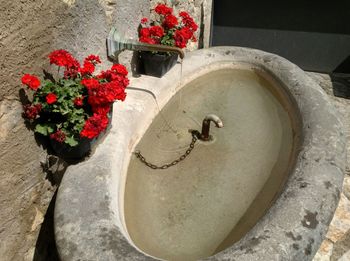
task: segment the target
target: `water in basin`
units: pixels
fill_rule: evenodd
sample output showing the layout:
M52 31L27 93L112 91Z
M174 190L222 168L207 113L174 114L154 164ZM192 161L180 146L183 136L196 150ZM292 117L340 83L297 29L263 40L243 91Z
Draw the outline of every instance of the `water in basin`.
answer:
M132 241L140 250L152 256L167 260L195 260L212 255L231 245L248 232L271 205L281 190L292 167L296 144L291 109L286 109L290 104L280 91L281 87L266 78L263 73L246 69L220 69L200 77L185 86L171 99L154 120L139 143L136 148L151 162L160 165L170 162L182 155L191 141L190 129L201 130L201 122L207 114L216 114L221 118L225 126L220 129L211 126L211 133L215 139L210 143L197 142L193 151L184 161L166 170L154 170L145 166L133 155L129 166L125 185L124 206L124 215L126 227Z

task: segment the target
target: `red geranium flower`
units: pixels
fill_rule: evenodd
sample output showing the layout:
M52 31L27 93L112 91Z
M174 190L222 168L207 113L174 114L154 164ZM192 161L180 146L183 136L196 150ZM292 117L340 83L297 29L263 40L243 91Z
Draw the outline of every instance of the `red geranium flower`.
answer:
M25 117L29 119L35 119L40 112L42 108L42 105L40 104L33 105L27 104L29 105L24 105L23 108Z
M125 88L129 83L127 76L128 72L124 65L115 64L108 70L94 76L95 65L101 62L100 56L90 55L85 58L82 68L76 59L68 52L64 50L56 50L49 54L50 63L63 67L64 77L58 75L57 79L50 77L42 83L42 88L37 90L40 86L40 82L38 78L29 74L25 74L21 79L23 84L36 91L32 98L31 104L23 106L23 117L30 121L36 125L36 130L47 136L52 140L62 143L65 142L67 146L76 146L80 142L79 138L83 137L92 139L97 136L106 129L109 121L108 114L114 101L119 100L124 100L126 96ZM54 130L54 134L51 128L45 132L44 129L39 130L40 124L49 124Z
M57 101L57 97L56 94L52 93L49 93L46 97L46 101L48 104L52 104L56 102Z
M163 26L169 29L171 29L178 25L178 21L176 17L175 16L170 14L170 15L165 16L165 18L163 22Z
M151 44L156 44L158 43L155 39L148 37L150 38L144 37L142 37L138 40L141 42Z
M155 39L151 38L151 36L150 29L148 28L141 28L140 32L140 36L139 41L142 42L150 44L155 44L157 43Z
M142 18L141 20L141 24L146 24L148 22L148 18Z
M111 68L111 70L115 72L124 76L125 76L129 73L128 72L125 66L120 64L113 64Z
M172 14L173 10L173 9L169 7L164 4L159 4L155 7L154 11L155 9L155 12L161 15L167 15Z
M98 87L100 83L99 82L99 81L93 78L88 78L90 79L82 79L81 84L85 86L87 89L94 88Z
M36 76L28 74L25 74L22 78L22 80L21 78L23 84L27 85L30 89L35 90L37 90L38 89L40 85L40 81Z
M93 112L97 114L106 115L107 115L107 114L110 110L111 106L110 104L106 104L106 105L93 106L92 109Z
M83 105L83 98L81 97L76 97L74 100L74 105L78 107L84 106Z
M54 133L50 134L50 138L60 143L63 143L65 141L66 137L65 133L61 130L59 130Z
M75 79L78 75L78 70L74 68L67 68L64 72L64 78L67 79Z
M164 34L164 29L160 26L152 26L148 29L150 30L150 35L153 37L162 37Z
M184 12L180 12L179 16L182 17L182 22L184 25L184 26L189 28L194 32L198 29L198 25L194 22L193 18L186 12L182 11Z
M161 17L157 16L157 20L148 22L152 26L146 26L147 19L145 18L141 20L140 28L139 33L139 41L144 43L151 44L161 44L171 46L176 46L182 48L186 47L189 40L196 41L196 38L194 37L194 33L198 28L192 17L186 12L180 12L179 18L173 14L173 9L169 7L164 4L158 4L154 10Z
M92 106L98 106L108 104L114 102L115 100L119 100L124 101L126 96L125 89L125 87L120 82L116 81L111 81L113 82L109 82L100 84L98 88L92 88L88 89L88 103Z
M100 57L95 55L88 55L90 56L86 57L84 61L88 61L94 64L94 65L102 63L101 62Z
M70 53L65 50L58 50L54 51L49 54L50 64L54 64L60 66L62 66L68 68L73 68L78 69L80 66L79 62L73 58L73 57Z
M97 77L99 79L104 79L108 81L108 82L117 81L125 88L129 85L129 79L123 74L127 73L126 74L128 73L125 67L113 66L112 67L113 70L102 71ZM125 68L125 72L124 70Z
M79 69L79 73L80 72L82 76L90 75L94 72L95 68L94 64L93 63L89 61L85 61L83 67Z
M101 132L105 130L108 125L108 123L109 121L107 116L106 115L98 114L94 113L91 117L87 119L83 128L83 129L80 134L81 137L85 137L91 139L97 137Z
M176 46L180 48L182 48L186 47L188 40L192 38L193 37L193 33L188 27L184 27L184 28L177 30L174 35L175 43Z
M146 38L150 37L150 29L148 28L141 28L140 33L140 37L142 37Z

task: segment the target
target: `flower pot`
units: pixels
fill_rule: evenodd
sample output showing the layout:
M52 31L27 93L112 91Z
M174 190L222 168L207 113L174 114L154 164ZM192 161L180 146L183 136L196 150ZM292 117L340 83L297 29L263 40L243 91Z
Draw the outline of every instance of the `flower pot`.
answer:
M95 139L89 140L91 139L80 139L79 144L73 147L65 143L61 143L56 141L52 139L50 139L50 143L52 148L57 155L58 156L64 159L70 159L75 160L80 159L86 156L91 150L92 146L95 141Z
M140 52L140 58L143 64L145 73L147 75L158 77L161 77L166 73L177 63L178 56L179 55L175 53L171 53L169 56L167 53L160 53L144 52Z
M109 121L108 125L104 131L98 136L97 137L92 139L84 138L80 138L77 145L73 147L65 143L61 143L57 141L50 138L49 138L51 146L54 151L56 155L64 159L71 160L78 160L83 158L88 155L91 150L97 141L106 134L111 127L111 124L113 112L113 104L108 114Z

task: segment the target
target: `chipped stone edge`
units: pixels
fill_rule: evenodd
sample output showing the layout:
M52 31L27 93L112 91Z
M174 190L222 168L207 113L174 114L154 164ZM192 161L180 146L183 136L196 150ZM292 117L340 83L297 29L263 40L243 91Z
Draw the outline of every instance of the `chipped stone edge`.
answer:
M180 88L193 79L209 71L226 64L238 65L243 64L260 68L270 73L287 87L297 103L302 117L302 129L304 138L295 168L280 196L264 217L237 243L223 251L204 260L311 260L322 242L339 200L345 168L345 138L342 124L338 117L337 112L322 89L298 67L280 56L248 48L232 47L216 47L199 50L188 54L184 61L182 81L179 85L181 67L178 63L165 77L160 79L146 76L132 78L126 102L115 104L111 130L103 142L99 145L89 160L68 168L57 194L54 223L56 243L61 260L157 260L138 251L129 238L123 218L123 195L127 168L133 149L159 111Z

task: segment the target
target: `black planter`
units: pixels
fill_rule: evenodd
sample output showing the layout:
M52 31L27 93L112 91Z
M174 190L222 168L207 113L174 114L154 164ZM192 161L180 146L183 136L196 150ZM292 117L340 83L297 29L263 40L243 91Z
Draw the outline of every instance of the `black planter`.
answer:
M140 52L140 58L143 64L144 70L146 75L148 75L157 77L161 77L166 73L177 63L178 55L179 54L173 53L172 52L169 56L167 53L157 53L155 54L151 52Z
M95 139L81 139L79 140L79 144L73 147L72 147L65 143L61 143L54 140L50 139L50 143L52 148L57 155L58 156L64 159L69 159L76 160L81 159L86 156L91 150L92 146L95 141Z
M69 145L65 143L61 143L56 141L49 138L51 146L57 156L67 160L78 160L83 158L88 155L91 150L96 142L102 137L106 134L111 127L111 124L113 112L113 105L112 105L109 113L108 114L109 122L107 127L105 131L103 132L97 137L93 139L83 138L80 139L78 145L72 147Z

